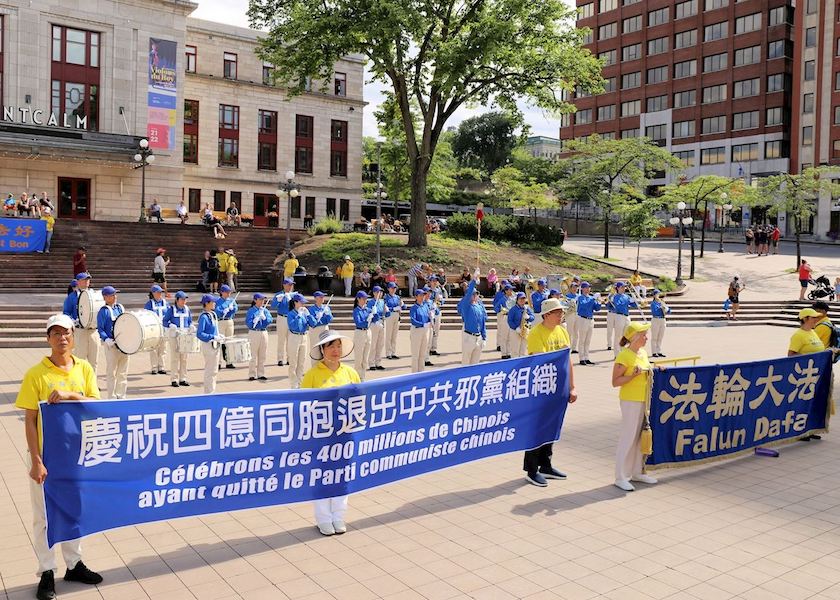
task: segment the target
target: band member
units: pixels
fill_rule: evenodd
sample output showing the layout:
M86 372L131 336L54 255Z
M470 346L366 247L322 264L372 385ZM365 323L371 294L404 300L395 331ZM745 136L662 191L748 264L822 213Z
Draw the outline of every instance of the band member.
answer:
M177 336L179 332L188 332L192 334L194 329L192 321L191 310L186 304L188 296L184 291L180 290L175 293L175 304L170 306L164 316L163 321L164 327L168 330L171 355L170 369L171 373L171 387L190 386L186 378L188 353L179 352Z
M220 285L220 297L215 309L218 320L220 335L226 338L234 337L235 326L234 325L234 317L238 311L239 307L235 299L231 297L232 288L226 284ZM231 369L235 368L230 355L227 351L226 346L222 345L222 356L225 360L226 364L226 368Z
M106 398L125 398L127 391L127 384L128 356L120 351L116 346L113 330L115 319L125 311L124 307L116 302L118 290L111 286L106 286L101 290L106 304L100 308L97 318L97 331L105 349L106 363Z
M569 306L565 316L565 322L570 341L571 354L577 354L578 340L578 331L577 326L578 322L576 306L580 288L580 282L579 277L575 276L569 286L569 291L566 295L566 302Z
M510 359L511 330L507 320L507 316L511 307L515 304L515 298L512 287L508 281L503 282L501 290L495 296L493 302L493 307L496 314L497 334L497 346L500 350L502 359Z
M476 286L479 279L479 272L477 268L475 274L468 285L464 296L457 305L457 311L463 321L462 344L462 365L479 364L481 357L481 353L486 344L487 333L486 328L487 313Z
M397 340L400 323L400 315L402 310L407 308L402 299L397 292L397 286L395 282L388 282L386 285L387 292L384 298L384 302L389 312L386 316L385 322L386 352L386 358L391 359L396 359L400 358L396 354Z
M588 281L583 281L580 286L581 292L577 299L576 307L578 320L577 325L578 335L579 365L591 365L595 363L589 360L589 354L592 336L594 329L594 313L599 311L601 307L599 300L590 295L591 287Z
M219 367L220 346L225 340L220 334L218 324L218 319L215 312L217 297L206 293L202 298L201 303L204 309L198 320L196 335L202 344L202 353L204 357L204 394L211 394L215 392Z
M305 372L305 361L309 350L307 336L308 330L315 324L315 320L304 305L307 301L302 294L294 293L289 301L288 305L287 324L289 332L288 347L290 389L298 389Z
M535 320L535 317L530 307L526 305L527 298L525 292L517 292L515 298L515 304L510 309L507 316L508 325L510 329L509 342L508 346L512 357L520 357L525 355L527 351L527 340L530 328Z
M74 355L89 362L95 373L97 372L101 342L97 330L93 328L82 328L79 322L78 306L81 293L86 290L90 289L91 275L85 271L76 274L77 287L75 291L70 293L65 301L64 313L71 317L76 325L74 336L75 340L75 346Z
M383 299L383 290L379 285L372 287L372 297L369 303L375 307L370 326L371 341L370 360L370 370L385 370L381 363L385 345L385 321L389 314L389 310Z
M428 309L430 320L430 325L426 330L427 334L426 353L424 360L424 366L433 366L433 364L430 360L431 352L431 346L433 335L434 321L436 309L431 299L431 290L427 285L422 288L424 295L423 300Z
M288 323L287 319L288 311L288 303L293 293L294 281L292 278L285 278L283 282L283 291L276 294L271 301L271 308L277 311L277 365L282 366L288 363L287 358L288 354L287 350L288 340Z
M553 352L569 346L569 338L567 332L561 325L565 312L569 306L558 299L547 299L542 304L542 321L532 329L528 336L527 349L529 355L546 352ZM549 442L533 450L526 451L523 463L523 469L526 473L526 480L533 485L540 487L547 487L547 479L566 479L566 474L554 468L551 462L553 443ZM569 355L569 404L576 402L577 398L571 355Z
M72 315L74 308L77 313L78 295L78 281L74 278L69 283L67 295L63 303L63 307L62 314L69 316L75 321L75 319Z
M562 301L563 296L561 291L555 288L551 288L549 291L549 298L553 298L558 299Z
M535 314L535 323L539 323L541 319L540 315L542 302L548 298L549 294L547 290L547 281L544 279L539 279L537 283L537 290L531 293L531 305L532 309Z
M612 285L608 289L608 293L606 305L607 314L606 317L606 330L607 350L611 350L614 342L615 310L613 299L615 293Z
M412 372L420 372L424 371L425 365L425 360L429 338L428 333L431 323L431 319L428 307L424 301L425 293L422 288L417 288L414 293L415 297L415 304L411 305L410 312L411 331L410 340L412 361L411 366Z
M252 305L246 314L246 325L249 331L248 335L251 347L252 358L249 364L249 381L255 380L266 381L265 370L265 361L267 352L268 340L267 328L272 323L273 319L269 311L265 308L266 296L260 293L254 293Z
M615 284L615 288L616 292L613 297L612 301L615 313L614 320L615 338L613 348L616 357L620 353L621 347L619 343L623 335L625 329L630 323L629 308L637 308L637 304L626 292L626 284L620 281Z
M325 331L309 353L315 364L304 376L300 387L304 389L317 389L361 383L360 375L351 367L341 363L341 359L349 355L354 349L352 340L336 331ZM316 524L321 534L327 536L346 533L347 529L344 519L348 504L348 495L316 500L314 506Z
M318 342L321 334L329 328L329 324L333 321L333 315L329 306L325 301L325 293L317 290L313 295L314 299L314 303L310 305L308 309L314 320L315 325L309 329L308 334L309 345L311 349Z
M435 275L430 275L429 280L429 286L430 300L432 304L433 312L432 311L431 339L429 347L429 354L435 356L439 356L438 350L438 341L440 329L442 321L442 306L445 300L445 296L443 290L439 284L439 278Z
M163 296L164 292L163 288L156 284L151 287L150 292L152 296L146 303L144 307L145 309L154 313L162 325L164 316L169 308L169 304ZM165 369L167 354L166 341L162 338L157 347L151 350L149 354L150 358L152 374L167 374Z
M666 328L666 315L670 314L671 310L660 297L660 290L655 288L652 291L653 299L650 306L651 318L651 337L652 357L666 357L662 352L662 342Z
M43 463L39 402L56 403L99 399L100 395L96 380L96 375L88 362L73 355L75 326L73 318L65 314L51 315L46 324L46 338L50 348L50 355L28 370L24 376L14 405L24 411L25 438L28 450L26 461L29 471L29 486L33 519L32 532L32 542L38 564L37 574L40 578L35 598L46 600L55 598L55 571L57 567L54 550L47 545L47 526L43 484L49 475ZM61 550L67 569L64 576L64 581L74 581L90 585L100 584L104 578L91 570L81 561L81 543L80 538L61 543ZM56 500L70 507L80 499L63 497Z
M355 326L354 345L354 366L362 381L364 381L368 369L371 346L371 336L370 325L374 316L375 304L369 304L367 300L371 297L364 291L360 290L356 293L355 300L355 305L353 311L353 318Z

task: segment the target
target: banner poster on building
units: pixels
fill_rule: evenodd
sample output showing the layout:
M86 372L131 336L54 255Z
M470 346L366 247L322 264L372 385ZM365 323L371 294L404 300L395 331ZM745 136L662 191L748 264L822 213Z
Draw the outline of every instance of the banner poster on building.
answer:
M382 379L336 388L237 393L114 401L110 400L41 404L45 465L49 473L44 486L49 545L118 527L182 517L313 500L353 493L414 476L500 454L534 448L559 438L569 396L568 349L509 360Z
M149 45L148 76L148 117L147 134L150 148L174 151L176 138L177 100L177 42L150 38Z
M0 222L0 253L23 253L34 252L43 250L46 239L46 221L35 219L3 218Z
M651 394L650 421L653 438L653 453L646 461L651 468L674 466L730 457L757 447L774 445L826 430L830 403L832 370L831 352L825 352L747 363L669 368L654 374Z

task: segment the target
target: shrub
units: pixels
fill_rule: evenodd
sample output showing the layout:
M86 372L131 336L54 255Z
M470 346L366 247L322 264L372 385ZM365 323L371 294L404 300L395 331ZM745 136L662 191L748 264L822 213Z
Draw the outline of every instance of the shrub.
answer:
M549 225L535 223L522 216L508 215L486 215L482 223L481 229L482 237L490 240L517 245L536 244L546 246L558 246L562 244L562 236L559 230ZM447 219L447 226L448 232L451 236L467 239L477 239L477 222L474 214L455 214Z
M335 215L331 214L318 220L313 227L313 234L318 235L340 233L342 230L343 226L342 222L336 219Z

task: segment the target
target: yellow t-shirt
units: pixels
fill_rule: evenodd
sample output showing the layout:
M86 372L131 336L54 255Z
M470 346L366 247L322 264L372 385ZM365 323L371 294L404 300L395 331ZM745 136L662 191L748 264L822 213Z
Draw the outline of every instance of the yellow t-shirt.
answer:
M299 265L299 261L293 258L289 258L283 263L284 273L284 277L292 277Z
M623 375L630 375L636 366L648 372L641 373L629 382L620 387L619 399L624 401L645 402L647 394L647 384L651 366L645 349L641 348L637 354L628 348L623 348L616 357L615 364L620 364L626 367Z
M227 268L228 263L229 255L225 253L218 253L217 257L219 264L219 272L226 272L228 267Z
M96 376L89 362L83 359L73 356L74 364L69 372L63 370L54 365L46 356L42 361L28 370L24 376L15 403L16 408L31 410L38 410L39 402L47 400L51 392L55 389L78 393L85 397L99 399L100 395L96 380ZM39 419L39 443L42 447L42 439L41 425Z
M829 348L830 338L833 327L831 320L827 317L824 317L817 325L814 330L823 344L824 348Z
M636 286L641 285L643 278L639 275L633 275L630 277L630 281L631 285Z
M46 221L46 230L49 231L53 231L55 220L55 218L51 215L46 215L41 217L41 221L42 220Z
M333 371L324 365L323 361L317 361L314 366L305 373L301 382L301 388L316 389L320 388L337 387L349 384L361 382L359 375L355 369L342 363L337 370Z
M792 336L790 341L789 350L798 354L807 354L819 352L825 350L825 346L815 331L813 330L806 331L798 328Z
M354 273L354 265L351 261L347 261L340 267L340 277L345 278L353 277Z
M567 331L564 327L560 326L550 329L541 323L531 329L527 339L527 345L528 355L559 350L570 346L570 339Z
M229 255L226 264L227 266L225 271L228 273L231 273L235 275L238 274L238 259L234 256Z

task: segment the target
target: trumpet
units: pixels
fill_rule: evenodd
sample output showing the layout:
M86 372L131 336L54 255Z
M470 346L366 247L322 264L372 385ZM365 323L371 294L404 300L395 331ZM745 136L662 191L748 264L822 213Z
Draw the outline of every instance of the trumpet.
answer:
M523 310L521 322L520 326L518 330L519 334L522 338L527 340L528 334L529 334L530 326L527 320L527 310Z

